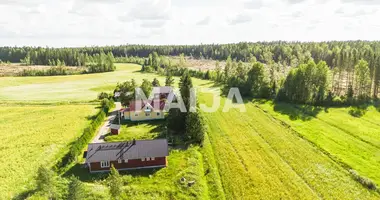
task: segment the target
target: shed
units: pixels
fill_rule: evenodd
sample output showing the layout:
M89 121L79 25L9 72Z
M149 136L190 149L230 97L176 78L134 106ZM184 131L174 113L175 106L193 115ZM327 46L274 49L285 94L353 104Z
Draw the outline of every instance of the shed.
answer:
M113 124L112 123L110 127L111 131L111 134L114 135L118 135L120 133L121 125Z

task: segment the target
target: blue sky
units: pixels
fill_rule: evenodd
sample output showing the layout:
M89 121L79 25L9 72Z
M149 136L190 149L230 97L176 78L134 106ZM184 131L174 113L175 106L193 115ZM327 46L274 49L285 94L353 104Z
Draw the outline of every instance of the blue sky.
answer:
M51 46L55 47L70 46L110 45L131 44L188 44L211 43L228 43L244 41L264 41L281 40L296 41L355 40L380 40L380 0L236 0L140 0L136 1L124 0L67 0L63 1L49 0L0 0L0 46Z

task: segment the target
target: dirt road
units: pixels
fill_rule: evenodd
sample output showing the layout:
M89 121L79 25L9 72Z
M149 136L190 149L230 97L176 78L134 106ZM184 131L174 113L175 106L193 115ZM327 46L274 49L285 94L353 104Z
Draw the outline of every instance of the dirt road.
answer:
M106 120L102 126L99 130L98 134L96 136L92 142L93 143L101 143L105 142L104 139L105 136L109 131L110 126L115 118L116 118L118 112L121 108L121 103L119 102L115 102L115 107L114 109L107 118Z

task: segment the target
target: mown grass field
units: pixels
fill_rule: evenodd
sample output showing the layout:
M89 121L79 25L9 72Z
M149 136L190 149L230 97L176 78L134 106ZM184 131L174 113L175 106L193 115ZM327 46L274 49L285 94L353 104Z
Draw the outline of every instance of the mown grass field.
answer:
M10 105L0 104L0 139L1 143L0 150L0 161L3 165L0 165L0 198L8 199L20 192L26 189L33 184L33 179L39 165L53 165L58 156L63 154L66 146L78 136L80 135L83 129L88 123L87 117L95 113L95 105L48 105L41 106L37 105L27 106Z
M349 108L330 108L327 112L321 111L313 117L307 114L301 114L300 119L293 119L289 116L299 115L299 110L291 105L282 103L274 105L270 102L263 104L259 104L259 107L265 110L276 118L288 124L296 131L307 139L332 155L336 160L345 164L357 171L360 175L369 178L380 186L380 149L378 145L378 140L380 133L380 125L376 125L376 119L379 120L379 113L373 108L369 108L369 111L361 118L356 118L349 115Z
M371 192L352 179L348 171L319 150L316 146L299 137L279 123L266 113L259 109L252 103L245 103L247 110L246 114L235 110L225 113L220 110L215 113L204 113L209 129L209 136L214 152L227 199L238 199L242 197L249 199L316 199L320 198L327 199L375 199L380 197L375 192ZM211 95L201 95L201 103L210 102Z
M147 78L152 81L154 77L158 77L160 82L163 84L165 83L165 77L159 77L153 74L133 73L140 70L142 66L131 64L117 64L117 71L112 72L93 74L66 76L42 77L0 77L0 101L27 101L50 102L75 101L89 101L95 99L99 93L105 91L112 92L118 82L123 82L127 80L135 79L137 83L142 82L142 79Z

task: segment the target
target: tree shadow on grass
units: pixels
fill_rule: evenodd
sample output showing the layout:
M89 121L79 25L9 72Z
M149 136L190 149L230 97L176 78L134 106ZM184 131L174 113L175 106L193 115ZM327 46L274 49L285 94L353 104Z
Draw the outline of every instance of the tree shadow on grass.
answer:
M359 118L365 115L368 110L369 105L367 104L362 104L364 105L352 106L350 109L348 113L352 116L358 118Z
M91 183L104 180L109 176L109 172L94 173L90 173L88 169L89 168L86 168L84 164L77 164L73 166L68 170L68 171L63 174L63 177L69 178L69 177L73 176L77 177L80 181L84 182ZM148 177L155 174L158 171L162 169L163 168L152 168L150 169L141 169L123 170L118 172L122 175L130 175L134 177L139 177L137 176L144 177Z
M297 120L308 121L314 118L322 111L328 112L328 108L324 109L325 108L315 106L307 105L298 105L290 104L286 103L274 102L274 111L281 113L281 114L288 115L290 120Z
M27 190L22 192L18 194L14 197L13 196L12 200L22 200L26 199L31 196L35 194L37 191L34 189L29 189L31 190Z

